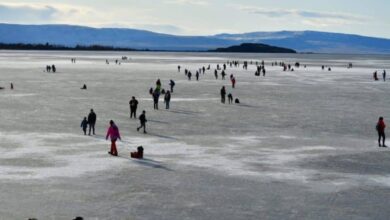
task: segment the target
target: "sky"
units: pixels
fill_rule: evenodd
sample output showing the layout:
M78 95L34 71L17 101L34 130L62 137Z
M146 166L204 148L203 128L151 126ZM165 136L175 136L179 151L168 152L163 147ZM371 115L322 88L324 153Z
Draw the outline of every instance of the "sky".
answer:
M297 31L308 30L347 33L386 38L390 38L390 0L242 0L238 1L228 0L109 0L20 0L0 0L0 23L29 24L67 24L97 27L114 27L143 29L163 33L182 35L210 35L222 33L241 33L261 31L275 31L286 30Z

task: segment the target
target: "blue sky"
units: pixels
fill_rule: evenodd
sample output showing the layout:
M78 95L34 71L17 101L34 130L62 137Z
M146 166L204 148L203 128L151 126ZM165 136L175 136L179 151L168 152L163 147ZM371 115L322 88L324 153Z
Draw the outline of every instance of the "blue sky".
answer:
M390 38L390 0L384 0L294 0L243 0L239 1L227 0L114 0L107 1L99 0L40 0L6 1L0 0L0 22L5 23L38 24L69 24L84 25L96 27L119 27L143 29L165 33L185 35L208 35L220 33L238 33L258 31L299 30L313 30L334 32L351 33L372 36Z

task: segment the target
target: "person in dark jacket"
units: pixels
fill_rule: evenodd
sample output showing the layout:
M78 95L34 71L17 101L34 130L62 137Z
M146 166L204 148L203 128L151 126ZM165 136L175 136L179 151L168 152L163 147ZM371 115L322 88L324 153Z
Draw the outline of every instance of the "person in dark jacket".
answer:
M158 110L158 105L160 93L156 90L154 91L152 96L153 96L154 109L157 110Z
M170 92L173 93L173 89L175 85L175 82L172 80L170 80L170 85L169 83L170 87Z
M138 102L135 98L134 95L130 101L129 100L130 112L130 117L131 119L134 115L134 118L136 118L136 112L138 104Z
M140 127L137 127L137 131L139 131L142 127L143 129L145 134L147 133L146 130L146 123L147 121L145 113L146 113L145 110L144 110L140 116L139 118L140 122Z
M373 77L375 81L378 81L377 71L376 71L373 73Z
M80 128L81 126L85 136L86 134L88 124L87 117L84 117L83 121L81 123Z
M220 91L221 99L221 103L225 104L226 92L225 86L223 86Z
M226 79L225 78L226 74L224 70L221 72L222 80Z
M94 136L95 134L95 126L97 118L97 117L93 109L92 108L88 116L89 131L89 135L91 135L91 129L93 133Z
M385 125L383 117L379 117L379 119L376 126L376 129L378 133L378 143L379 147L388 147L385 144L385 131L386 125ZM381 139L382 141L382 146L381 143Z
M233 97L231 93L229 93L228 96L228 103L231 104L233 103Z
M169 109L170 107L171 94L170 91L167 91L164 97L164 101L166 105L166 109Z
M384 69L382 73L383 81L386 81L386 71Z

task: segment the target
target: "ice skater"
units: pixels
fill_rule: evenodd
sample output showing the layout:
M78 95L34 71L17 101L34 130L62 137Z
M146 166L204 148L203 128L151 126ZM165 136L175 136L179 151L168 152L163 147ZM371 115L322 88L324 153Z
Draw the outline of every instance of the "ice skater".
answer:
M146 135L147 131L146 133L146 121L147 123L146 114L145 116L146 112L144 109L143 111L139 118L140 122L140 127L137 127L137 131L139 131L142 127L144 131L143 131Z
M136 109L137 111L138 102L135 98L134 95L130 101L129 100L130 112L130 118L134 117L135 119L136 117Z
M82 90L87 90L87 85L85 84L84 83L83 87L79 88Z
M164 101L166 105L166 109L169 109L170 108L170 104L171 96L170 91L167 91L164 97Z
M117 148L116 147L116 143L117 139L121 140L121 138L120 134L119 129L115 124L113 120L110 120L109 124L110 124L109 128L108 128L106 136L106 139L107 141L109 136L111 140L111 149L108 153L114 156L118 156Z
M88 124L87 117L84 117L84 118L81 123L80 127L81 127L84 133L84 135L86 135L87 129Z
M386 125L385 125L383 117L379 117L379 119L376 126L376 129L378 133L378 146L381 147L388 147L385 144L385 131ZM382 140L382 146L381 143L381 138Z
M225 86L222 86L221 90L220 91L221 99L221 103L225 104L226 92Z
M95 126L97 118L96 114L92 108L88 116L89 132L90 133L87 135L91 135L91 129L93 133L94 136L95 134Z
M14 86L12 82L10 84L10 89L13 90L14 88Z
M386 81L386 71L384 69L382 74L383 78L383 81Z

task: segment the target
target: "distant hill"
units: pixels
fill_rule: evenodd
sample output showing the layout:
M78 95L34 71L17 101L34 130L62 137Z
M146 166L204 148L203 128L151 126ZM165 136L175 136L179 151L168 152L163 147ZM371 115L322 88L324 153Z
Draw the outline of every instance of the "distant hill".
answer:
M236 43L233 41L211 37L183 36L178 36L133 29L109 28L102 28L100 29L80 26L64 25L24 25L0 24L0 43L46 44L67 46L68 47L74 47L77 45L92 45L109 46L123 48L145 49L158 50L199 50L204 51L223 46L229 46Z
M225 34L215 35L216 38L220 39L231 40L250 43L262 43L282 47L291 48L299 52L330 53L348 53L367 54L371 53L376 54L390 54L390 39L378 38L347 34L334 33L310 31L282 31L278 32L257 32L241 34Z
M390 39L377 38L346 34L306 31L257 32L241 34L222 34L211 36L180 36L133 29L109 28L93 28L80 26L64 25L28 25L0 24L0 43L9 44L40 44L61 45L67 47L99 45L104 47L127 48L142 50L148 49L153 50L194 51L205 51L237 45L244 43L251 43L272 45L277 47L290 48L298 52L331 53L350 53L365 54L369 53L382 54L390 54Z
M241 53L296 53L296 51L291 49L279 47L272 46L264 44L252 43L244 43L242 44L237 46L233 46L225 48L218 48L215 50L210 50L210 52L222 52Z

